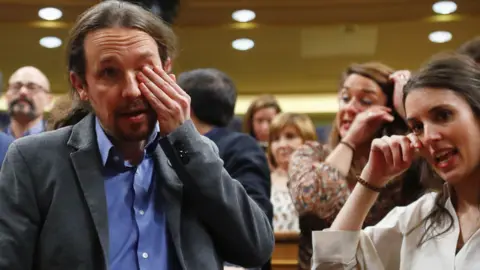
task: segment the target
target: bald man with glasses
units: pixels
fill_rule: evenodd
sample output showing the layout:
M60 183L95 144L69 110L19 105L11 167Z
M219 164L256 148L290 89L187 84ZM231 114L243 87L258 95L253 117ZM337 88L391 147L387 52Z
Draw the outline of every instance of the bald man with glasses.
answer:
M17 138L29 135L40 133L45 130L44 111L46 106L50 104L52 97L50 90L50 84L48 79L38 68L30 66L26 66L20 68L12 74L8 82L7 92L5 96L8 104L8 111L10 115L10 125L3 131L14 138Z

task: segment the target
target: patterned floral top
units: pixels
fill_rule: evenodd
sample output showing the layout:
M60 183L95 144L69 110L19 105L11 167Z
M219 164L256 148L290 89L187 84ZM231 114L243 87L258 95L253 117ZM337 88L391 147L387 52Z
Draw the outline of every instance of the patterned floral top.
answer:
M299 232L299 220L297 212L293 204L291 197L287 188L283 189L272 185L271 200L273 207L273 214L274 212L273 222L274 232Z
M290 162L288 188L299 217L300 234L299 259L300 269L311 270L312 242L311 235L313 231L329 228L350 194L350 190L346 178L335 168L323 162L330 152L327 146L314 142L307 142L293 153ZM390 210L396 206L410 204L424 192L419 183L419 172L415 171L402 179L410 181L397 181L390 184L382 192L366 218L364 226L374 225L384 217Z

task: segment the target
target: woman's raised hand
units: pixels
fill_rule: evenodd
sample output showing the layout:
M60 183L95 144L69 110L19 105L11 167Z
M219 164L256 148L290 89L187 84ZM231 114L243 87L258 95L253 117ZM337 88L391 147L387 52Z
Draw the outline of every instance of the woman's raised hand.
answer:
M383 187L392 179L402 173L411 166L412 162L415 157L416 153L424 151L423 146L419 139L414 134L410 134L406 136L393 135L395 136L386 136L373 140L368 161L362 172L361 177L363 179L372 185L378 187Z

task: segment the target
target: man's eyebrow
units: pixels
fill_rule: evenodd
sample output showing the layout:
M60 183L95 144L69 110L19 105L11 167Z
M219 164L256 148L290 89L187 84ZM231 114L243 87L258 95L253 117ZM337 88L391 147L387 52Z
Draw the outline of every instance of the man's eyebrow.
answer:
M105 55L107 56L102 56L99 61L100 64L102 64L114 62L118 60L118 57L114 55Z

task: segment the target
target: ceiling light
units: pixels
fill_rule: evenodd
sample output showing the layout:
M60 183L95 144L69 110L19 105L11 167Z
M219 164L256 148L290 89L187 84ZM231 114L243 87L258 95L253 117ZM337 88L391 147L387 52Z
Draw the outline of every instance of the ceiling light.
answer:
M45 37L41 38L39 42L41 46L45 47L46 48L56 48L61 46L62 45L62 41L59 38L51 36L49 37Z
M241 39L234 40L232 43L232 47L237 50L245 51L250 49L254 47L254 41L250 39L245 38L241 38Z
M446 14L450 14L456 11L457 7L456 3L452 1L439 1L434 4L432 8L433 8L433 11L439 14L446 15Z
M59 19L63 16L62 11L56 8L50 7L46 7L48 8L43 8L39 10L38 15L42 19L50 21Z
M429 39L431 42L438 43L445 43L451 40L452 39L452 35L450 32L444 31L436 31L429 34Z
M252 12L254 11L243 9L245 10L238 10L232 13L232 17L235 21L242 22L248 22L253 20L256 16L255 12Z

